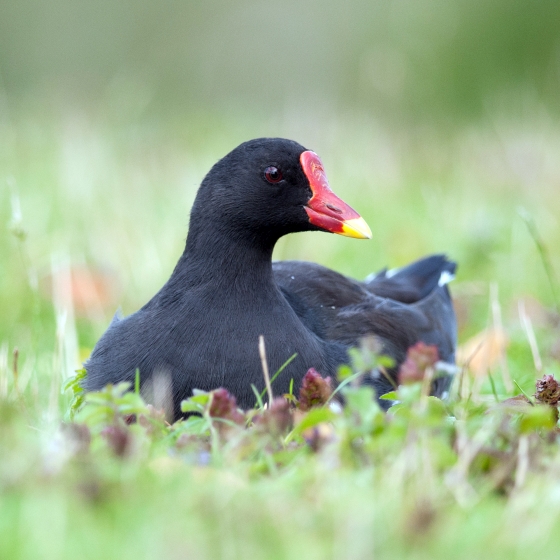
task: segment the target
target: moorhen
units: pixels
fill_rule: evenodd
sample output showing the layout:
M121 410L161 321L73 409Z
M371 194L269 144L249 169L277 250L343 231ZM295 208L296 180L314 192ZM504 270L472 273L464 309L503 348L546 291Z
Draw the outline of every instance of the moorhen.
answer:
M241 144L212 167L199 188L192 210L185 249L166 285L138 311L125 318L115 317L85 364L87 375L83 386L88 392L119 381L134 381L137 368L143 390L160 374L168 382L174 418L181 417L180 403L196 388L206 390L224 387L234 394L240 407L247 408L256 404L252 384L260 390L265 386L258 346L259 334L265 337L267 362L272 375L294 354L298 354L272 383L275 395L286 393L293 378L295 391L311 366L325 376L335 376L338 366L349 361L347 349L358 344L361 338L374 334L382 344L383 352L393 357L397 366L389 372L393 378L409 347L419 341L437 345L440 359L453 364L456 342L456 322L446 283L456 266L443 256L430 256L392 274L384 271L360 283L317 264L293 261L271 263L274 245L282 235L303 231L325 231L357 238L371 238L371 231L364 220L330 190L320 158L294 141L266 137ZM364 381L372 384L379 396L394 388L384 375L374 372ZM435 380L431 393L441 397L449 389L449 377Z

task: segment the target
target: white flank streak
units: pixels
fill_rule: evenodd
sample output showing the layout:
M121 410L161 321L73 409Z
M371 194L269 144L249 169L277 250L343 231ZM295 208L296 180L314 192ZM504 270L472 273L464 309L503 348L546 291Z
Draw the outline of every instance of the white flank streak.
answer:
M377 273L371 273L365 278L364 282L368 283L374 280L378 275Z
M453 376L459 373L462 370L458 366L450 362L438 361L435 365L435 370L439 373L443 373L449 376Z
M455 276L455 275L447 271L443 271L440 276L438 283L440 287L445 285L454 280Z

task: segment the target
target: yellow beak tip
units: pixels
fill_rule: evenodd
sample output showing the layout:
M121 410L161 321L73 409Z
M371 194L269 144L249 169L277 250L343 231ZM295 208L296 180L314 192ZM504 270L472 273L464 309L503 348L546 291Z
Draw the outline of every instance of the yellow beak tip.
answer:
M340 234L350 237L360 239L372 239L372 234L371 230L368 225L363 218L359 217L342 222L342 230Z

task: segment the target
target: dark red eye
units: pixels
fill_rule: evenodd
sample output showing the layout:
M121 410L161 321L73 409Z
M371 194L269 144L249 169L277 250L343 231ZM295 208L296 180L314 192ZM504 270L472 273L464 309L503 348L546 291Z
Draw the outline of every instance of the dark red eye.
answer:
M277 168L273 166L271 166L266 168L264 172L266 180L269 182L274 184L280 182L282 179L282 175L281 171Z

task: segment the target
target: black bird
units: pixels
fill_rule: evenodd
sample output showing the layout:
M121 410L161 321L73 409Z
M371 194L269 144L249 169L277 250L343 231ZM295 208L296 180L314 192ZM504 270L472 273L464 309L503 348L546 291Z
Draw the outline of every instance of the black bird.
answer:
M138 368L143 392L158 375L170 382L173 416L181 417L180 402L191 395L194 388L206 390L224 387L235 395L241 408L256 404L251 384L262 390L264 383L258 344L259 335L264 335L269 370L275 373L294 353L298 354L273 383L274 394L288 393L291 378L296 389L311 366L325 376L335 376L338 365L348 362L347 350L365 336L375 335L383 344L383 351L395 358L397 366L405 359L407 349L419 340L437 345L441 360L453 363L456 341L455 317L445 281L455 270L455 265L442 256L432 256L411 265L392 275L384 271L362 284L317 264L293 261L271 263L274 245L282 235L302 231L324 231L360 238L371 238L370 229L362 218L330 190L321 161L315 153L288 139L264 138L243 143L215 164L202 182L192 208L186 247L169 280L147 304L125 319L115 317L85 364L87 375L84 386L87 391L97 390L109 383L134 380ZM379 396L393 389L386 377L374 374L367 382L374 384ZM448 389L449 379L435 382L432 392L440 397ZM396 378L396 368L389 373Z

